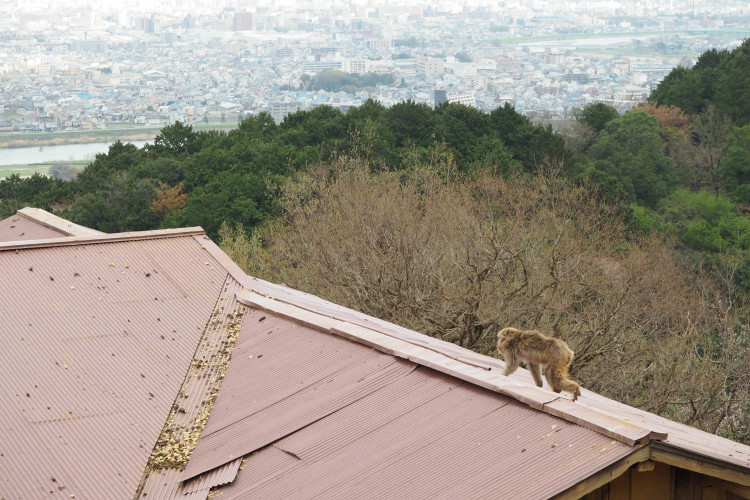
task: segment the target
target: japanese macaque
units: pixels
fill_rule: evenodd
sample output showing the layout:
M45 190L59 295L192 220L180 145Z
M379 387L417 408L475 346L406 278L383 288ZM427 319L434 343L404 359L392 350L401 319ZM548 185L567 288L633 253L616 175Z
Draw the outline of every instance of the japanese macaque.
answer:
M569 378L568 368L573 359L574 353L564 341L547 336L536 330L525 331L509 327L499 330L497 348L504 358L507 366L504 371L505 376L512 374L519 366L521 362L525 362L534 379L537 386L542 388L541 368L549 385L553 391L558 393L564 390L572 393L574 402L581 393L579 384Z

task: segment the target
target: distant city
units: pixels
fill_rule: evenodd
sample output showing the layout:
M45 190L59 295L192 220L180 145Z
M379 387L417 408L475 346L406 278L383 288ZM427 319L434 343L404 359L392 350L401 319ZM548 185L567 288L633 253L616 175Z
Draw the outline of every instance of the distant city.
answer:
M294 2L255 0L71 1L36 0L5 0L0 6L0 133L31 133L119 128L160 127L179 121L199 125L239 123L244 117L267 111L278 124L289 113L326 104L345 111L372 99L386 106L407 100L434 106L446 101L462 103L488 112L507 103L536 121L567 119L588 103L603 102L623 112L645 101L653 88L678 64L689 68L706 49L732 49L750 34L750 3L745 0L545 1L388 2L368 1ZM323 89L309 85L325 69L358 76L373 74L378 78L360 78L373 84Z

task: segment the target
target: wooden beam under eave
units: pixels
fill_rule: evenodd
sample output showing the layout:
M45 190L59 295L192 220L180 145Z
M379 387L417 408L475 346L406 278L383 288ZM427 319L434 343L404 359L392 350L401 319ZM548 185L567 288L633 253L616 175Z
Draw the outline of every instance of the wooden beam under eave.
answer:
M651 458L656 461L709 476L721 479L741 486L748 487L748 493L750 493L750 470L742 470L719 463L716 461L702 460L699 456L689 452L670 447L660 443L653 443Z
M550 498L557 500L571 500L578 499L587 494L613 481L626 472L635 464L649 460L651 457L651 444L644 444L634 452L607 467L592 475L568 489Z

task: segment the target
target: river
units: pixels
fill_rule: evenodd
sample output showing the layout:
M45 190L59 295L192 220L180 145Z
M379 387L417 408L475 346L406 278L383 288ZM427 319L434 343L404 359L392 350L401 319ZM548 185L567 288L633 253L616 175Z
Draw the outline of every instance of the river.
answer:
M57 162L55 161L63 161L93 160L96 154L108 152L111 143L100 143L72 144L44 146L13 148L0 148L0 166L7 165L22 165ZM149 141L130 141L136 146L140 148Z

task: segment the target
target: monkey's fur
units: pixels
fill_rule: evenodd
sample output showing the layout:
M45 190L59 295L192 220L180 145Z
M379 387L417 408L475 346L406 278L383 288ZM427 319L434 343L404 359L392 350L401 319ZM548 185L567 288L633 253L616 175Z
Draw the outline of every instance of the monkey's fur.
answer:
M506 377L515 371L524 360L538 387L543 385L540 370L544 366L544 375L553 391L558 393L563 390L572 393L574 402L581 393L579 384L569 378L568 368L573 359L574 353L564 341L547 336L536 330L523 331L512 327L499 330L497 348L504 358L506 363L504 373Z

